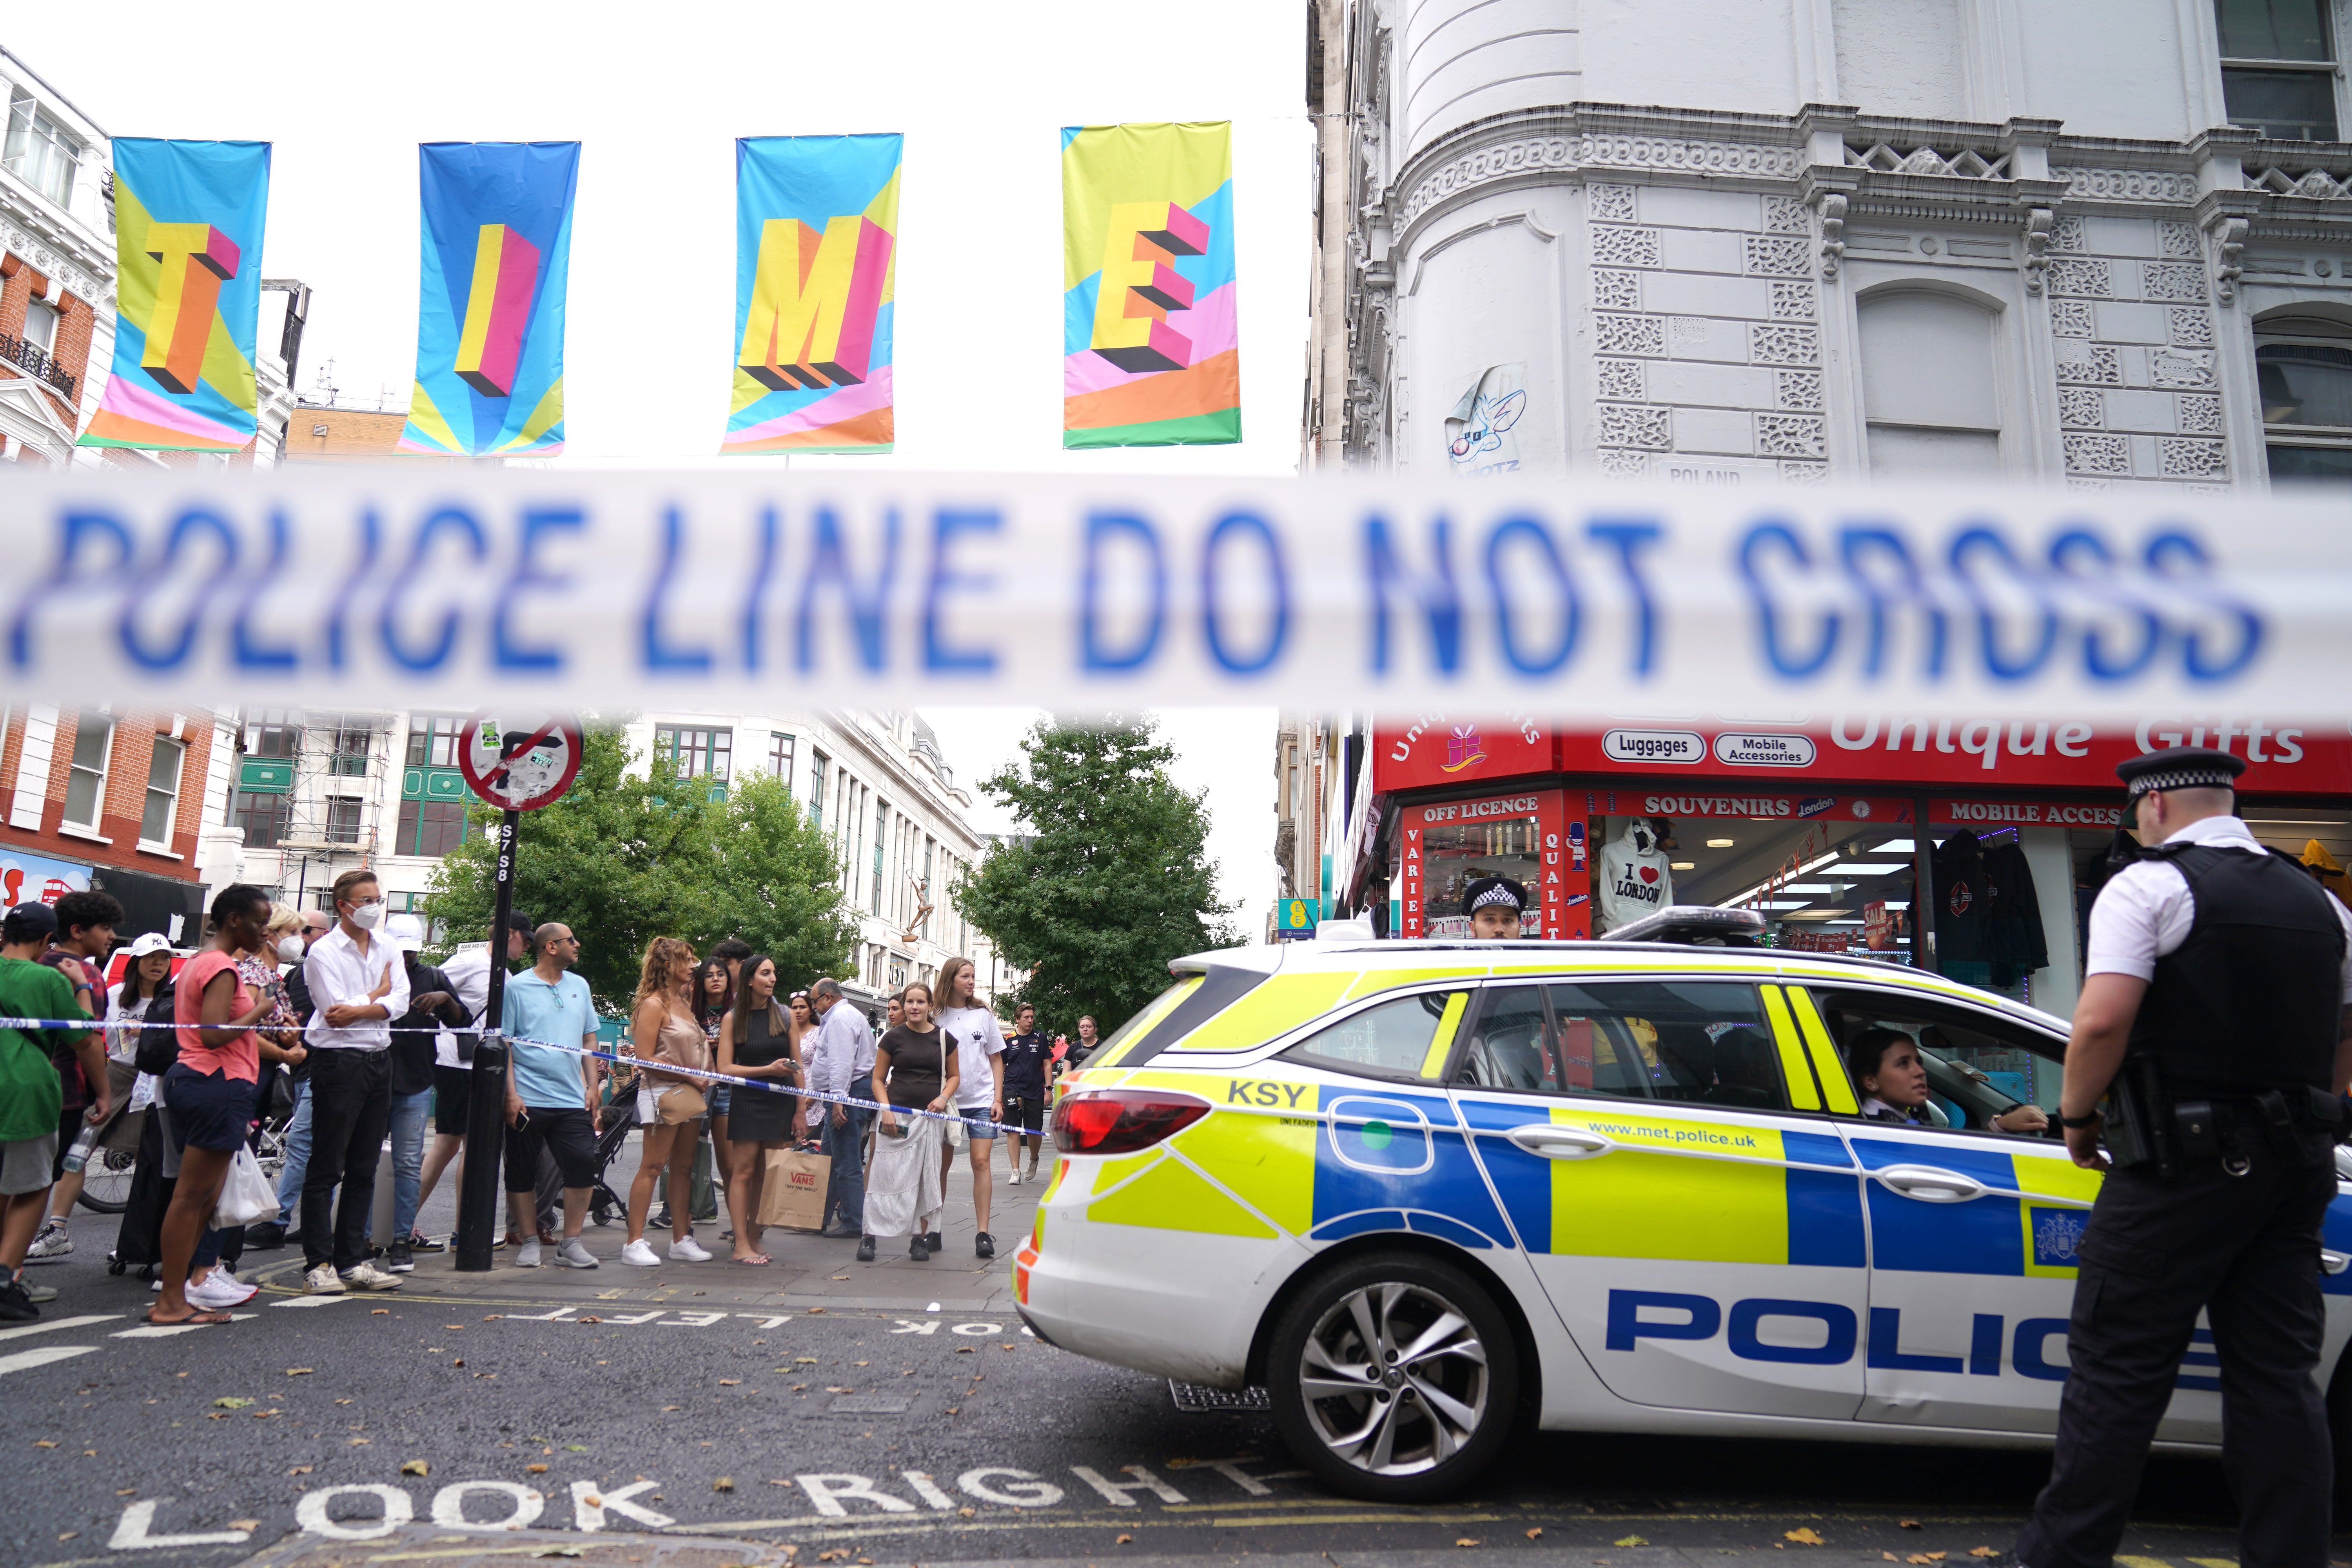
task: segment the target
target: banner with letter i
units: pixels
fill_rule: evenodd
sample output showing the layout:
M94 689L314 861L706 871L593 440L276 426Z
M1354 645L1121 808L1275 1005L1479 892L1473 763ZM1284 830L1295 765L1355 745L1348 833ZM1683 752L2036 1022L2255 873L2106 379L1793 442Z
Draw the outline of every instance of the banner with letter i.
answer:
M1230 121L1140 124L1063 129L1062 164L1065 213L1065 447L1235 443L1241 439Z
M889 453L894 446L893 348L896 230L903 137L895 133L738 139L738 299L732 397L721 455L785 452Z
M422 255L416 383L399 451L461 456L550 456L563 447L563 343L569 242L581 143L452 142L420 144Z
M83 446L236 453L254 439L257 425L256 344L271 144L258 142L194 142L120 137L112 140L118 261L117 329L110 374L100 405L78 443Z

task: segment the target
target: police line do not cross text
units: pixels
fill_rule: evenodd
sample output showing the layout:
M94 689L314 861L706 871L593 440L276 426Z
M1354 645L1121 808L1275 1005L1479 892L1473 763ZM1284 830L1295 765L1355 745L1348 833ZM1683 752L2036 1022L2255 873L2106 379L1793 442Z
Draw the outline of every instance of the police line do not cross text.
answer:
M2352 684L2352 527L2340 500L2142 490L2093 495L1992 487L1720 491L1589 485L742 472L469 471L380 467L249 473L25 475L0 490L0 678L37 701L152 697L317 703L530 700L600 710L629 705L723 709L761 702L1035 704L1078 710L1244 702L1622 717L1696 712L1979 711L2128 717L2162 700L2220 700L2281 718L2339 721Z

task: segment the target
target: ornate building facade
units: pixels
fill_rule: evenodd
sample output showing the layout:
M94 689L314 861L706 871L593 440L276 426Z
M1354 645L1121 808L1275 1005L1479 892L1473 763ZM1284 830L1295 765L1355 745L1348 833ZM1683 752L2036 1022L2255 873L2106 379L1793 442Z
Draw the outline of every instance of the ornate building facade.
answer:
M2273 478L2352 479L2352 157L2345 50L2352 0L1698 0L1668 12L1622 0L1321 0L1311 14L1309 93L1321 133L1317 326L1305 434L1310 467L1362 463L1417 475L1572 471L1707 484L1958 473L2059 479L2082 487L2263 487Z

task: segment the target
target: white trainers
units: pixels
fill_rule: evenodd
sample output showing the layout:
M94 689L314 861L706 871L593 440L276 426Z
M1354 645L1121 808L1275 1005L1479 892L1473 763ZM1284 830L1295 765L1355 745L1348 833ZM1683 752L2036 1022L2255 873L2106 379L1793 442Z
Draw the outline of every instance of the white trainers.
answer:
M620 1259L626 1265L643 1268L659 1267L661 1260L648 1241L641 1237L625 1245Z
M517 1268L534 1268L541 1266L541 1244L535 1236L522 1242L517 1249L514 1261Z
M347 1294L347 1287L343 1279L331 1264L323 1264L308 1271L304 1278L304 1289L309 1294L326 1295Z
M47 1262L64 1258L73 1253L74 1244L64 1224L52 1219L45 1220L37 1237L28 1246L25 1257L26 1262Z
M562 1267L580 1269L592 1269L599 1267L599 1261L588 1251L583 1239L576 1236L563 1240L557 1251L557 1259Z
M710 1260L712 1254L700 1246L690 1234L671 1242L667 1255L673 1259L698 1262Z
M1015 1166L1012 1169L1009 1178L1009 1185L1017 1185L1022 1184L1024 1179L1019 1167Z
M188 1288L184 1294L190 1304L204 1310L223 1310L243 1304L257 1293L257 1287L238 1281L226 1270L216 1268L202 1282Z
M398 1277L379 1269L371 1262L363 1262L352 1269L342 1272L341 1277L347 1286L362 1289L382 1291L398 1289L402 1283Z

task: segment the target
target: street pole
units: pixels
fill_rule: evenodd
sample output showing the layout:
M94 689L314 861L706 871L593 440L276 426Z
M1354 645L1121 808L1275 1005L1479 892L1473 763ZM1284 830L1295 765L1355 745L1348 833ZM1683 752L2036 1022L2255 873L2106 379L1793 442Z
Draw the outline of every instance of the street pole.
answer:
M456 1271L486 1272L491 1268L498 1225L509 1048L503 1041L478 1040L473 1056L456 1247ZM513 907L513 888L520 811L509 808L502 815L495 868L495 909L489 943L490 961L482 1025L490 1031L501 1028L508 932Z

